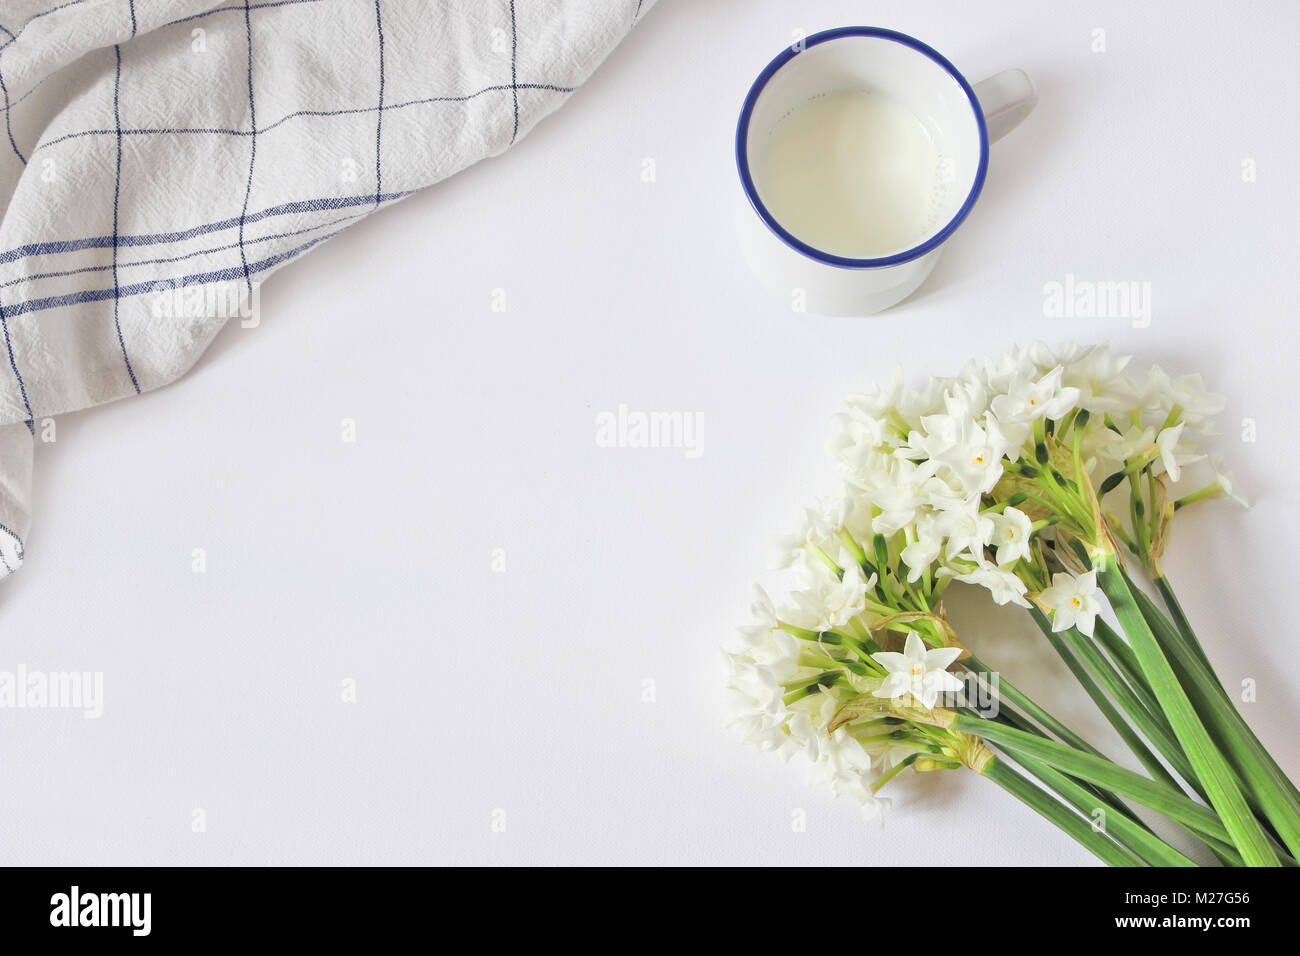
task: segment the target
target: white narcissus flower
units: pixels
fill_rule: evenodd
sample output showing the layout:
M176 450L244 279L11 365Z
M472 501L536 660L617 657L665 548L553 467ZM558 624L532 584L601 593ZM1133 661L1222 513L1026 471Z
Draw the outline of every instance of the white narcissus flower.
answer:
M891 808L892 802L890 798L878 796L871 791L864 780L860 778L860 781L854 788L844 791L859 802L862 819L868 822L879 819L882 829L884 822L883 818L885 813Z
M992 393L1001 394L1009 392L1014 383L1039 376L1047 369L1053 368L1058 363L1046 346L1040 343L1029 349L1014 347L994 359L986 358L983 364L982 376Z
M1210 464L1217 482L1225 495L1245 507L1249 508L1250 504L1245 498L1234 492L1235 482L1231 475L1226 473L1222 470L1223 462L1222 456L1216 454L1210 456Z
M1226 404L1224 397L1206 391L1201 374L1195 373L1172 379L1160 366L1156 365L1149 370L1148 376L1146 400L1149 406L1166 413L1177 407L1183 411L1180 418L1197 428L1209 425L1209 419L1222 412Z
M932 459L936 460L951 449L959 442L961 433L961 419L945 414L933 414L921 419L921 428L912 430L909 434L906 442L895 453L898 458L913 460Z
M1181 466L1201 460L1204 456L1190 448L1190 440L1184 438L1185 422L1180 422L1173 426L1161 429L1157 435L1154 428L1134 426L1115 439L1107 437L1103 443L1095 443L1091 449L1101 452L1104 458L1117 462L1128 462L1155 457L1160 461L1157 473L1161 470L1169 475L1171 481L1179 481L1181 474Z
M1063 368L1058 366L1035 381L1024 379L1013 382L1007 393L993 398L990 407L997 419L1005 425L1027 423L1043 418L1057 420L1077 405L1081 396L1078 388L1062 385Z
M790 567L808 550L820 549L834 560L839 556L842 549L838 536L839 530L843 527L852 504L847 498L829 502L820 500L817 508L806 508L803 527L798 534L787 538L781 542L782 560L778 565L781 570Z
M1158 450L1155 444L1155 430L1151 428L1143 428L1139 426L1133 426L1118 436L1118 441L1114 443L1111 449L1111 453L1116 459L1124 461L1145 457Z
M780 752L787 757L802 746L801 741L786 732L787 709L783 701L785 690L783 683L793 678L798 670L799 641L777 627L777 613L765 589L756 585L756 599L751 610L759 622L739 629L742 646L737 652L722 651L727 670L726 726L738 728L745 743L755 745L759 750Z
M1107 346L1082 347L1077 345L1069 348L1070 354L1062 353L1056 357L1064 368L1063 383L1078 388L1080 393L1078 405L1091 413L1098 414L1134 406L1140 399L1132 381L1123 373L1130 360L1130 356L1112 356Z
M1023 581L1009 570L989 564L983 564L975 568L965 571L942 569L941 573L946 573L957 580L983 587L989 591L995 603L999 605L1014 603L1023 607L1031 607L1025 596L1027 588Z
M761 750L779 750L786 742L786 735L782 727L787 713L781 698L785 690L770 669L757 665L743 655L724 652L724 660L728 669L728 679L726 685L726 713L725 726L738 728L745 743L757 746Z
M1098 589L1096 571L1089 571L1081 575L1076 576L1067 572L1059 572L1053 575L1052 584L1039 595L1039 602L1052 612L1053 631L1063 631L1073 626L1088 637L1093 635L1096 615L1101 610L1095 595Z
M836 417L840 428L827 445L832 458L845 473L852 475L869 469L873 459L879 455L881 446L886 442L888 424L884 418L869 415L859 406L853 404L851 398L848 410Z
M981 494L991 491L1003 474L1002 458L1009 448L996 418L989 413L982 428L974 419L962 420L959 424L955 442L945 451L935 457L935 461L948 467L967 494Z
M963 500L953 499L939 503L940 510L935 523L938 534L947 539L946 552L950 559L968 550L976 556L981 555L985 546L990 542L995 530L993 518L980 512L980 496L977 494Z
M956 692L962 689L962 681L945 670L961 655L961 649L949 647L928 649L914 631L909 631L903 652L879 652L871 656L889 672L880 688L873 692L873 696L885 699L896 699L908 693L926 708L934 708L940 692Z
M868 821L881 817L890 805L890 799L878 797L871 791L868 771L871 765L871 758L858 742L848 732L846 728L840 727L834 734L824 738L828 746L810 768L808 776L809 783L827 785L835 796L849 796L859 803L863 819Z
M917 753L920 748L914 743L904 740L895 739L890 735L881 735L860 740L861 744L871 757L874 764L890 770L905 759Z
M802 587L790 595L801 612L801 624L819 632L834 630L842 626L865 609L866 591L875 586L876 576L864 580L861 567L851 563L840 578L823 565L809 565L802 569Z
M1157 436L1155 443L1159 453L1161 462L1171 481L1177 482L1180 478L1180 463L1187 461L1186 455L1180 458L1177 449L1179 440L1186 426L1186 422L1179 422L1177 425L1162 429Z
M871 792L868 774L873 764L872 758L857 739L852 736L846 727L840 727L832 734L825 734L827 711L833 713L833 708L822 708L822 720L813 722L818 728L816 747L806 751L812 762L808 775L809 783L827 785L835 796L850 796L860 803L864 819L875 819L888 805L888 801L877 797Z
M895 409L905 422L912 426L918 424L923 417L940 411L943 406L943 396L949 384L947 379L931 376L923 389L905 391L900 395Z
M844 792L844 788L856 781L860 782L863 774L871 768L871 757L848 731L847 727L841 727L831 734L825 733L824 724L820 728L819 749L809 775L815 780L828 784L837 796Z
M1011 565L1022 559L1028 559L1030 555L1030 543L1032 532L1032 523L1028 516L1014 507L1007 507L1002 513L992 515L993 531L990 543L996 548L995 557L996 564L1000 567Z
M873 529L873 517L874 511L871 499L859 486L847 482L844 491L846 499L851 502L844 528L854 540L865 546L871 542L875 533Z
M799 641L784 631L762 625L752 625L738 629L742 644L739 652L755 664L770 670L777 679L782 681L790 679L797 668L800 651Z
M900 559L908 568L907 581L913 584L940 556L945 539L936 531L934 519L920 521L917 526L918 535L916 540L905 546L900 553Z
M763 587L754 583L755 600L751 607L751 614L756 618L756 623L740 627L738 631L745 640L747 648L764 639L769 632L776 630L779 626L778 615L770 598Z
M874 533L891 535L917 520L917 512L928 505L935 497L951 493L946 484L934 475L934 462L925 462L921 467L906 459L893 462L888 472L872 476L864 496L882 512L871 521Z
M1108 427L1095 427L1091 426L1086 429L1080 446L1086 469L1091 471L1091 467L1086 463L1100 464L1107 474L1122 467L1125 460L1126 443L1122 436Z
M889 384L885 386L876 383L865 393L852 394L846 397L847 414L860 419L871 420L884 418L905 397L904 378L904 369L900 363L894 369Z
M794 712L784 726L787 737L787 744L779 750L788 763L795 753L802 753L811 760L816 760L820 752L821 742L825 736L808 713Z
M968 367L963 371L963 377L953 381L944 396L944 406L949 415L960 418L982 419L988 409L991 396L987 385L980 377L974 363L968 363Z

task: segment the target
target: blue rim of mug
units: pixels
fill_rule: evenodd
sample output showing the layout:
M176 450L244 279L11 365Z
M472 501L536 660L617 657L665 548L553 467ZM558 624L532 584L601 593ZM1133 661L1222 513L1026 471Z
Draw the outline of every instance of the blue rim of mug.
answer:
M857 26L831 29L807 37L799 47L788 46L764 68L751 87L741 110L735 141L736 161L743 188L752 207L771 231L786 244L802 254L820 262L843 268L869 268L896 265L913 260L935 249L947 239L967 216L980 194L987 172L989 145L986 122L977 98L969 82L949 61L934 49L911 36L882 28ZM969 193L952 219L941 229L916 246L901 252L878 258L850 258L824 252L798 239L779 224L761 201L751 175L748 161L747 144L751 115L757 100L772 77L787 63L802 52L822 43L846 37L872 37L896 42L922 53L941 67L955 80L968 98L976 121L980 142L980 157L977 171Z

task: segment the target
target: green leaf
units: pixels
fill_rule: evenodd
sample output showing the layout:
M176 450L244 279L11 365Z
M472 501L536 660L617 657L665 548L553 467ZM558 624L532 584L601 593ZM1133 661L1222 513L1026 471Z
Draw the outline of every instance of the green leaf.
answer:
M1218 813L1231 839L1247 864L1253 866L1278 866L1279 861L1265 833L1251 811L1230 766L1211 738L1143 616L1124 576L1112 557L1096 560L1100 582L1134 650L1143 673L1156 696L1182 748L1204 788L1210 803Z
M1141 857L1150 865L1163 866L1195 867L1195 862L1153 834L1150 830L1107 805L1082 786L1048 765L1022 755L1019 760L1022 766L1091 820L1095 820L1097 811L1102 811L1103 829L1118 842Z
M1193 649L1146 595L1137 590L1139 607L1157 639L1164 648L1175 672L1197 712L1247 786L1250 801L1273 826L1293 856L1300 857L1300 801L1296 795L1294 786L1251 730L1229 699L1204 657Z
M996 783L1069 835L1104 862L1112 866L1142 866L1144 862L1134 854L1115 843L1109 836L1094 829L1091 823L1022 776L999 758L993 757L985 766L982 775Z
M1071 747L989 721L962 715L955 721L953 729L980 736L1006 750L1018 759L1021 754L1043 761L1069 775L1126 796L1197 832L1216 839L1229 840L1228 830L1212 810L1194 802L1166 786L1102 758L1081 752Z

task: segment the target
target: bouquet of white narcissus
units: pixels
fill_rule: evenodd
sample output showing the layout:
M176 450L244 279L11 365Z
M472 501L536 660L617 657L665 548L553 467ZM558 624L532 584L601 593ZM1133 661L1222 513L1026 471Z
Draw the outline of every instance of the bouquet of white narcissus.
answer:
M1198 375L1172 378L1156 366L1139 378L1105 347L1067 347L1056 354L1041 344L909 390L898 373L891 385L849 398L830 449L844 481L840 497L809 511L784 568L789 591L777 601L761 591L739 646L726 653L731 720L750 744L811 761L812 777L859 801L865 816L876 817L888 803L879 792L899 772L966 768L996 782L1114 865L1195 865L1184 852L1155 834L1131 804L1163 814L1185 831L1176 842L1193 855L1231 865L1293 865L1300 852L1300 794L1237 713L1186 618L1160 565L1174 515L1186 504L1233 493L1232 482L1198 446L1224 401L1206 392ZM1119 767L965 648L943 610L942 595L954 579L983 587L995 603L1022 605L1144 768L1145 774ZM1130 560L1147 572L1160 603L1134 583ZM1189 475L1207 466L1212 480L1184 491ZM1097 616L1107 601L1122 630Z

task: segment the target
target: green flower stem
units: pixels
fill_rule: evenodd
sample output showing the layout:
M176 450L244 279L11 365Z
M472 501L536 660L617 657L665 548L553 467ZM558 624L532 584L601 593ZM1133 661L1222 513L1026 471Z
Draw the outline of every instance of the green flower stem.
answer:
M1186 616L1167 577L1162 575L1155 579L1163 599L1169 608L1178 632L1197 653L1206 675L1218 692L1229 705L1231 715L1239 722L1244 733L1252 744L1252 749L1257 750L1271 770L1271 774L1278 778L1283 790L1289 795L1294 806L1300 811L1300 791L1282 769L1276 763L1240 715L1205 653Z
M850 650L869 668L876 673L880 673L882 669L872 655L880 649L869 639L862 641L848 634L839 632L824 632L820 634L811 631L812 636L804 639L816 643L826 643L837 644ZM835 640L829 642L825 641L828 636Z
M861 644L871 641L870 631L861 621L854 617L847 622L847 628L855 639Z
M1240 855L1230 843L1198 834L1199 839L1209 848L1225 867L1241 867L1245 865ZM1295 866L1296 862L1286 855L1280 857L1283 866Z
M1294 785L1272 758L1238 712L1216 678L1198 663L1193 652L1179 633L1148 597L1138 590L1138 603L1146 621L1171 660L1174 671L1194 703L1195 710L1212 730L1235 769L1248 786L1252 805L1271 825L1293 856L1300 857L1300 799L1296 795Z
M1179 510L1185 506L1205 500L1216 498L1224 494L1223 486L1217 481L1174 501L1175 510Z
M1106 517L1106 522L1111 533L1135 555L1140 555L1140 551L1138 545L1123 527L1119 519L1108 513Z
M900 719L883 717L854 722L848 726L850 734L859 738L863 737L862 731L884 728L889 728L890 732L898 728L903 723ZM868 736L877 736L873 734Z
M860 566L867 561L867 556L863 548L846 528L841 528L838 534L838 538L859 565Z
M1175 771L1203 800L1207 798L1190 764L1171 732L1167 732L1143 705L1128 685L1096 646L1075 628L1063 632L1064 639L1084 662L1109 696L1123 711L1136 728Z
M823 686L822 679L825 675L820 675L805 681L793 682L785 686L788 692L782 696L782 701L787 707L805 698L822 691ZM834 679L838 680L838 676Z
M1141 866L1144 862L1134 854L1120 846L1106 834L1095 830L1090 822L1037 786L995 756L984 767L982 775L997 784L1069 835L1104 862L1113 866Z
M1002 689L1008 685L999 677L999 709L996 718L987 718L969 707L962 708L960 712L977 718L992 719L1031 734L1046 738L1046 731L1002 701ZM1057 728L1073 746L1099 757L1104 756L1085 740L1073 732L1025 695L1016 692L1017 698L1040 715L1043 725ZM1115 794L1089 784L1084 784L1085 789L1091 793L1094 799L1100 800L1118 813L1125 816L1140 827L1147 828L1138 816ZM972 656L964 662L965 666L987 673L993 673L981 662Z
M1063 506L1059 499L1052 496L1039 482L1038 487L1048 493L1050 499L1045 499L1035 495L1027 495L1027 499L1037 505L1045 511L1051 514L1063 513L1069 516L1069 509Z
M1095 620L1094 637L1102 646L1117 669L1146 708L1158 722L1168 735L1172 735L1172 730L1146 680L1142 673L1132 649L1112 627L1099 617Z
M1168 750L1182 760L1169 760L1188 786L1204 800L1205 796L1198 781L1177 744L1171 729L1152 697L1150 706L1145 704L1150 691L1146 691L1145 682L1126 673L1115 673L1114 669L1097 648L1075 629L1071 629L1065 633L1067 639L1082 652L1081 656L1088 662L1094 671L1111 669L1110 682L1124 677L1120 684L1120 695L1130 687L1139 683L1142 689L1142 712L1158 727L1159 733L1155 735L1145 723L1136 721L1138 727L1163 754ZM1242 866L1240 855L1230 845L1199 834L1194 834L1226 865ZM1105 633L1116 642L1123 642L1104 621L1098 618L1095 623L1095 634ZM1125 710L1129 711L1135 702L1130 700ZM1125 645L1121 646L1131 654L1131 649ZM1042 629L1046 618L1038 624ZM1163 740L1158 743L1156 738L1161 736ZM1156 710L1151 713L1152 706Z
M1251 811L1231 768L1207 731L1150 628L1113 556L1095 560L1101 585L1126 633L1147 679L1213 806L1248 866L1277 866L1279 861L1266 835Z
M1159 457L1158 452L1151 452L1147 454L1129 461L1125 461L1125 467L1118 473L1130 478L1145 468L1153 462Z
M1016 475L1034 483L1035 487L1048 496L1044 498L1021 490L1011 497L1021 499L1018 503L1031 502L1050 514L1062 513L1068 515L1070 508L1056 497L1051 486L1046 486L1039 479L1040 471L1034 466L1004 460L1003 465L1006 474ZM998 502L1002 509L1009 505L1010 501Z
M1068 435L1076 420L1081 409L1076 407L1067 413L1057 422L1051 432L1062 440ZM1085 424L1087 419L1086 417L1088 413L1085 412Z
M1102 811L1102 828L1118 842L1150 865L1192 867L1197 866L1195 862L1156 836L1148 829L1122 814L1110 814L1110 808L1099 802L1096 796L1082 785L1042 762L1022 755L1018 760L1022 767L1091 820L1095 820L1097 811Z
M1130 519L1133 529L1133 534L1137 548L1137 552L1144 555L1150 552L1150 541L1148 537L1145 516L1145 506L1142 494L1140 478L1134 472L1129 472L1128 477L1130 484Z
M1125 719L1098 685L1089 671L1066 644L1061 635L1052 631L1051 624L1038 608L1034 607L1029 610L1040 629L1087 694L1129 749L1153 778L1181 792L1180 785Z
M1027 494L1022 492L1000 501L981 507L981 513L985 515L1004 513L1006 508L1011 507L1015 507L1022 503L1030 497Z
M880 591L885 604L891 607L898 607L900 598L891 585L889 579L890 560L888 543L884 535L878 533L873 536L872 544L875 563L878 573L877 587Z
M810 547L808 550L821 561L838 577L842 577L845 570L820 547Z
M921 754L919 752L907 756L892 768L880 776L871 786L872 793L875 793L893 778L913 764Z
M827 656L806 651L802 651L798 662L800 666L818 667L824 671L842 666L841 662L839 662Z
M996 685L986 676L985 682L997 695L1000 700L1004 698L1035 721L1043 728L1069 744L1090 753L1100 756L1099 752L1083 738L1071 730L1004 678L1000 672L995 672L972 653L961 664L971 670L986 675L998 674Z
M1159 530L1162 519L1162 515L1156 506L1157 498L1154 470L1147 468L1146 473L1148 492L1148 499L1150 504L1149 513L1149 519L1150 523L1148 531L1150 541L1156 541L1159 536Z
M1229 840L1228 831L1215 813L1165 785L1119 766L1108 760L1080 752L1064 744L1048 740L986 720L958 715L951 728L981 737L1012 754L1018 760L1022 755L1041 760L1069 775L1126 796L1188 828L1217 840Z
M1215 675L1214 669L1198 638L1193 630L1166 576L1154 576L1154 582L1178 632L1195 655L1198 662L1209 674Z
M1139 703L1128 685L1112 667L1098 648L1074 627L1063 633L1065 638L1077 651L1110 694L1120 705L1137 727L1169 762L1184 781L1184 787L1206 800L1203 789L1159 710L1155 718ZM1200 834L1195 834L1225 866L1242 866L1240 855L1231 846ZM1168 780L1174 787L1179 786L1174 780ZM1158 777L1169 779L1163 771Z
M819 638L818 632L814 631L810 629L802 628L784 621L778 621L777 623L780 629L799 639L816 642Z
M1079 501L1077 495L1062 487L1053 474L1053 466L1049 460L1039 469L1036 484L1056 502L1056 507L1049 510L1060 513L1082 531L1088 532L1092 522L1091 515L1085 513L1083 504Z
M1035 723L1006 704L1001 704L996 719L1029 733L1040 735L1046 735ZM974 710L967 709L973 715L979 716Z

